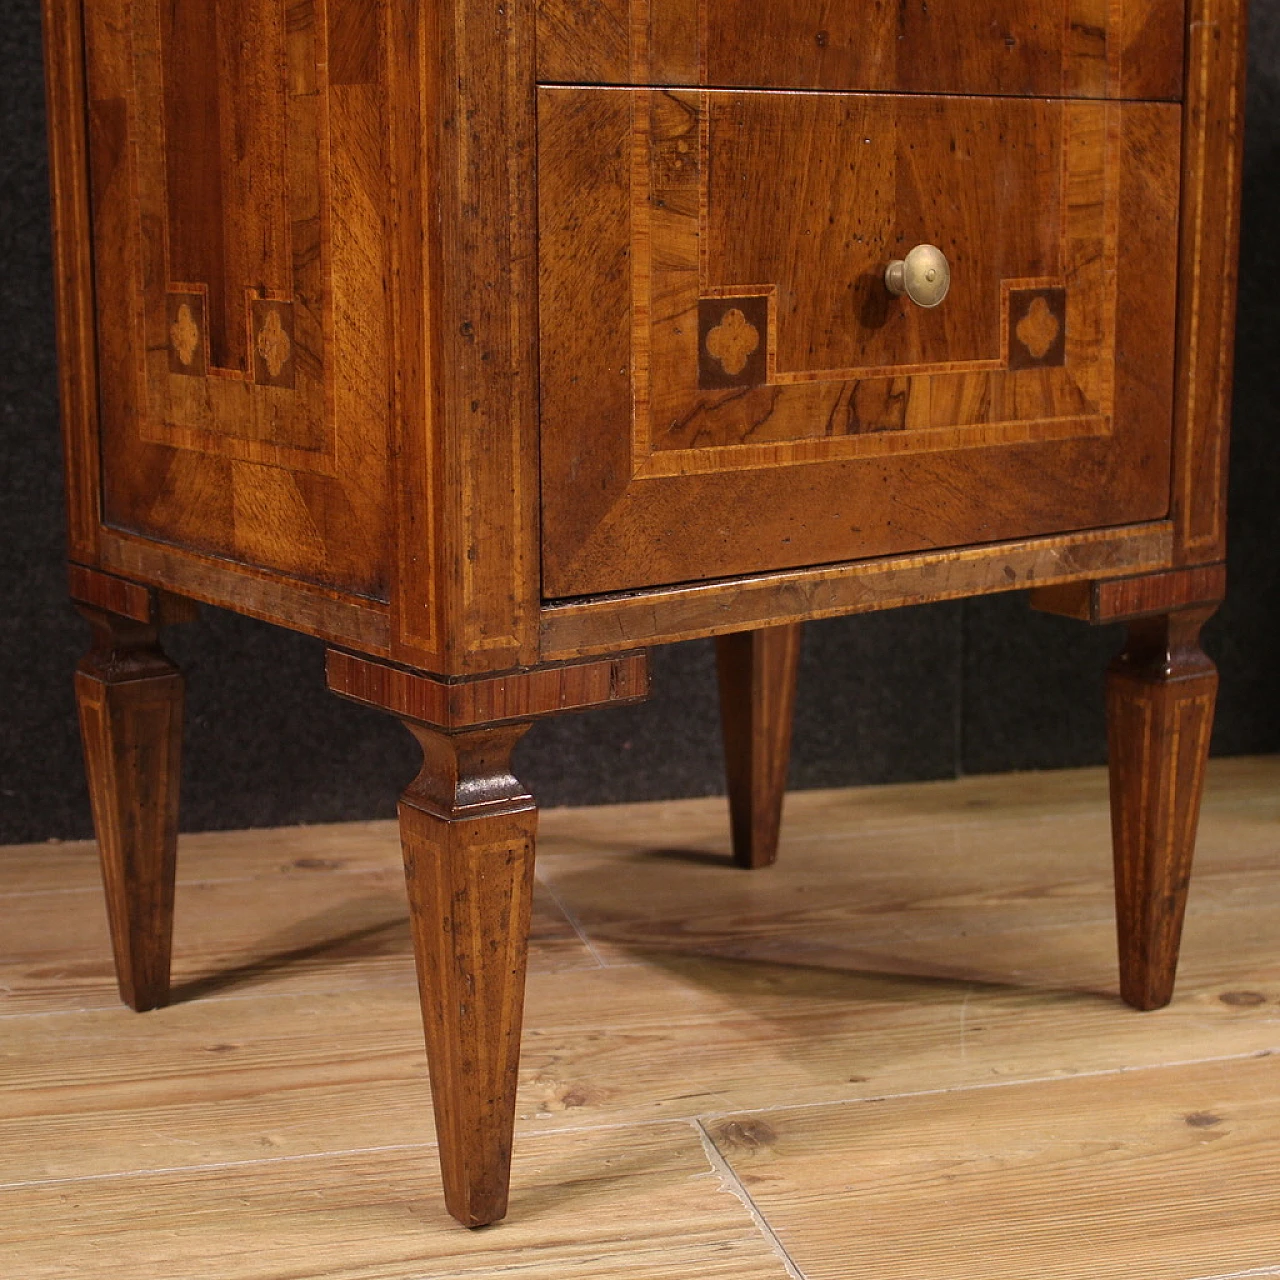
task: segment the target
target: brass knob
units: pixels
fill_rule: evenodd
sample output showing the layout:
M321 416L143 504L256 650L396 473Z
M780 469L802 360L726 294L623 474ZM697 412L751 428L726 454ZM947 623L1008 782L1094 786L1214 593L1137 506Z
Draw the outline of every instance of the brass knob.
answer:
M929 244L915 246L904 259L891 261L885 270L885 283L889 292L895 296L906 295L911 301L924 308L931 308L940 304L947 294L950 283L950 267L941 249Z

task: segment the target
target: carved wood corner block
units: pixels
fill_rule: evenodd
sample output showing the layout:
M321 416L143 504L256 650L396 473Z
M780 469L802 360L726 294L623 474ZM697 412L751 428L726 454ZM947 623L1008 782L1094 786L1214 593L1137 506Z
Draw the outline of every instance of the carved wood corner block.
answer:
M92 630L91 647L77 668L81 673L111 683L172 674L174 667L159 645L159 632L162 627L194 620L198 615L197 605L187 599L77 565L69 566L69 591L76 610L88 621Z
M1125 648L1112 662L1108 674L1163 683L1209 677L1216 683L1217 676L1215 664L1200 647L1200 633L1204 624L1216 611L1218 604L1214 603L1153 616L1133 618L1129 623Z
M73 563L68 566L68 582L69 594L73 602L138 622L149 623L158 627L193 621L198 617L198 607L193 600Z
M510 761L514 748L531 726L530 720L494 727L448 732L406 718L403 722L418 742L423 754L422 769L403 794L400 802L448 822L526 812L536 807L532 796L513 774Z
M1119 578L1076 582L1034 589L1030 594L1030 604L1036 610L1075 618L1095 625L1207 606L1211 614L1224 597L1226 589L1226 566L1219 563L1198 567Z
M380 708L405 719L449 732L524 720L601 705L619 705L642 701L649 693L648 660L643 650L624 655L521 670L495 675L453 680L430 675L332 648L327 655L326 671L329 690L352 701Z

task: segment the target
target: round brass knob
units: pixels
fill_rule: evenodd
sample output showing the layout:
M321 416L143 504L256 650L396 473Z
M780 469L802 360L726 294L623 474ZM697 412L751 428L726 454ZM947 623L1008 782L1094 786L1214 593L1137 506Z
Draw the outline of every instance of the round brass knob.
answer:
M940 304L947 294L950 283L950 267L941 249L929 244L915 246L904 259L891 261L885 270L885 283L889 292L895 296L906 295L911 301L924 308L931 308Z

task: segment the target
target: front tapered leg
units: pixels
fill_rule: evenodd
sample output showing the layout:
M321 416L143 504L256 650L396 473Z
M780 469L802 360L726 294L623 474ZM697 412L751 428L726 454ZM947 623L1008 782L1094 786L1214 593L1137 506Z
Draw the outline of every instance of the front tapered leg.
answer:
M183 676L158 646L157 627L90 607L80 607L95 632L93 647L77 668L75 682L86 767L105 890L118 985L123 1002L139 1012L168 1003L176 862L183 697Z
M424 751L424 768L400 800L400 826L446 1205L463 1225L482 1226L503 1218L507 1207L533 878L536 811L533 801L510 772L510 754L528 723L450 733L409 722Z
M466 1226L481 1226L503 1218L507 1205L532 886L536 812L533 801L510 771L511 752L533 718L598 705L627 705L648 694L647 658L643 652L457 679L445 678L356 654L330 649L327 660L328 687L346 699L392 712L403 719L423 749L423 768L401 798L400 824L445 1197L450 1212Z
M1115 880L1122 997L1134 1007L1145 1010L1163 1007L1172 996L1218 682L1216 668L1199 646L1200 627L1214 611L1212 606L1136 620L1130 624L1127 644L1108 672L1107 703Z
M787 780L802 629L800 623L720 636L716 643L721 710L734 861L744 869L768 866L776 860L783 801Z

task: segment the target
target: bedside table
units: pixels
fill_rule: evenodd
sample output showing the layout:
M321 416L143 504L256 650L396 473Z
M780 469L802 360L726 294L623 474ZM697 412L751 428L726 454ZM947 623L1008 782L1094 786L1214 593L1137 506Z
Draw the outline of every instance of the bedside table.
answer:
M168 998L183 681L157 638L202 600L321 637L334 692L401 717L422 746L424 766L401 800L401 828L447 1206L465 1224L494 1222L506 1211L533 859L535 804L509 770L512 747L536 717L644 698L647 645L717 636L735 860L759 868L775 856L803 620L1024 588L1035 606L1092 622L1130 622L1107 684L1122 997L1144 1010L1170 1000L1218 677L1197 636L1224 593L1224 505L1240 155L1244 21L1238 0L1028 0L892 7L749 0L288 0L45 0L72 594L95 636L75 677L120 990L141 1011Z

